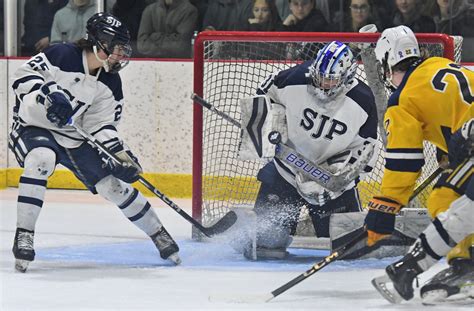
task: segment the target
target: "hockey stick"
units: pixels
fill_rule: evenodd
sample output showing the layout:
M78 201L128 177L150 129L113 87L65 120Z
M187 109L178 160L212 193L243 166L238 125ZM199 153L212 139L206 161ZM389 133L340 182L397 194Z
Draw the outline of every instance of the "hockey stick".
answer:
M225 113L220 111L201 97L195 93L193 93L190 98L202 106L211 111L222 117L222 118L236 126L236 127L241 128L241 124L237 121Z
M213 225L209 227L205 227L193 218L172 201L156 188L142 176L139 176L139 180L143 185L174 210L208 237L210 237L223 232L230 228L237 220L237 216L234 211L230 211L227 213ZM103 152L115 162L122 166L122 161L113 153L99 141L94 137L76 125L72 124L71 126L74 127L77 132Z
M350 170L334 173L323 166L315 163L301 155L297 151L281 142L281 134L275 131L270 132L268 139L269 139L270 143L277 145L275 152L275 157L307 178L317 183L330 191L337 192L346 187L356 176L352 176L357 169L354 167ZM231 123L240 129L242 128L242 124L230 116L216 108L204 99L193 92L190 98L203 107L218 115L227 121ZM361 162L358 164L361 168L366 165L370 158L371 157L367 157L367 162ZM306 163L307 165L303 167L300 163ZM307 170L308 166L313 168L311 170Z
M363 226L355 231L356 235L352 240L323 259L315 264L309 269L295 278L276 289L269 294L266 300L266 303L286 291L312 275L320 270L329 264L344 256L344 255L348 250L367 237L367 232ZM413 200L420 193L441 173L442 173L444 169L439 167L417 187L412 195L409 200L409 202Z

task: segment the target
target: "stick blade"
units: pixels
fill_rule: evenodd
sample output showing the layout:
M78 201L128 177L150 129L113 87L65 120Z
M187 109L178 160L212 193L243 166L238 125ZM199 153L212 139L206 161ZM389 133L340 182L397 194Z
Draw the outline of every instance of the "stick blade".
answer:
M211 236L219 234L224 232L234 225L236 223L237 219L237 214L233 211L228 211L224 216L211 226L207 228L205 233L209 236Z

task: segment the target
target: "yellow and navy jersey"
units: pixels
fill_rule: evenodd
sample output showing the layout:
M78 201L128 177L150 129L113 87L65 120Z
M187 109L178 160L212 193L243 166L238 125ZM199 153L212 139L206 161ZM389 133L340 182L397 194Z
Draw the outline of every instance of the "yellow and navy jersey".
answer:
M396 200L402 204L406 205L424 164L423 147L423 140L431 142L440 149L447 152L447 144L452 133L461 127L464 122L474 117L473 103L474 99L474 72L460 66L448 59L437 57L431 57L409 69L405 75L400 85L389 99L384 119L384 123L387 134L386 159L384 176L382 182L382 195Z

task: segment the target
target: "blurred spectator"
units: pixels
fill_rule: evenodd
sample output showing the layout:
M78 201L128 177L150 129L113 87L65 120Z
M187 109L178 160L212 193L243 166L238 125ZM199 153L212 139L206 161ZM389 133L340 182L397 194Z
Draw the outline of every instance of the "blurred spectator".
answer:
M55 13L67 4L68 0L29 0L24 2L24 16L23 20L24 28L24 33L21 40L21 56L31 56L41 51L49 45L50 41L51 30Z
M387 1L388 0L372 0L371 3L372 7L372 11L375 19L379 22L380 26L379 32L383 32L381 31L386 28L391 27L391 21L390 17L391 17L395 14L396 8L395 1L391 0Z
M277 9L274 0L252 0L253 6L252 10L253 14L253 17L248 19L247 23L244 27L244 30L253 31L274 31L281 28L281 20Z
M322 12L315 7L315 0L290 0L290 9L291 13L284 19L282 29L280 29L284 31L303 32L319 32L326 31L327 26L327 22Z
M203 26L203 20L207 10L209 0L191 0L190 2L197 8L198 12L198 20L195 31L196 30L201 30Z
M132 56L138 56L137 44L138 34L142 14L147 4L145 0L117 0L113 6L112 10L112 14L118 18L122 22L126 25L130 32L131 40L132 52Z
M436 32L452 35L459 35L464 37L462 52L462 61L469 62L474 61L474 0L432 0L428 7L428 12L433 18L436 25Z
M187 0L156 0L158 1L146 7L142 15L138 36L138 51L142 54L155 57L174 58L187 58L191 57L191 40L197 21L198 16L197 9Z
M203 22L203 30L221 30L225 31L242 30L248 18L252 17L252 0L209 0L208 7Z
M328 22L331 20L331 11L330 4L329 0L315 0L316 9L317 8L321 11ZM283 21L291 12L289 6L290 1L288 0L276 0L276 5L280 16ZM332 3L338 2L340 1L332 1Z
M474 0L471 5L468 0L432 0L428 12L433 18L436 25L436 32L440 33L444 33L452 35L474 36Z
M285 19L291 12L289 8L289 0L275 0L275 3L280 16L281 20Z
M69 3L63 8L55 13L51 31L51 43L66 42L74 42L85 37L87 20L95 13L96 6L95 1L89 0L69 0Z
M396 10L394 16L392 20L392 26L396 26L403 25L410 27L415 33L424 32L424 33L431 32L435 32L436 29L435 24L432 18L424 15L422 15L422 4L421 0L395 0Z
M360 28L368 24L376 24L379 29L380 29L378 22L375 18L372 10L373 8L370 0L350 0L349 12L346 14L344 14L344 19L343 24L342 31L347 32L358 32ZM335 20L333 29L339 28L340 22L339 20Z

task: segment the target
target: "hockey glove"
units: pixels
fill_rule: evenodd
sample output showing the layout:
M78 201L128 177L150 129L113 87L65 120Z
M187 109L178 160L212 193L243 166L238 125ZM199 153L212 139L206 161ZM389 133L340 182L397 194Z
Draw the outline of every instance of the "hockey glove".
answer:
M63 93L57 92L52 92L46 95L47 119L58 127L62 127L67 124L71 117L73 113L73 109L70 102Z
M108 149L115 154L117 158L122 162L120 164L109 158L105 159L106 163L106 169L115 177L127 183L132 183L138 180L140 176L138 175L142 173L142 169L138 162L138 160L133 154L130 150L125 149L122 143L117 142L113 146Z
M335 199L341 195L345 191L344 187L341 191L333 192L328 190L322 186L315 182L311 180L307 180L299 173L297 173L295 178L297 191L307 202L314 205L322 206L330 201Z
M472 119L463 124L463 126L459 129L452 135L450 140L448 144L448 155L450 163L454 165L457 165L470 156L472 152L474 140L474 119Z
M395 225L395 218L396 214L401 210L402 205L396 201L389 198L383 197L373 197L368 203L368 208L369 210L365 220L366 227L368 232L368 238L367 242L368 246L372 246L374 244L379 240L393 233Z

